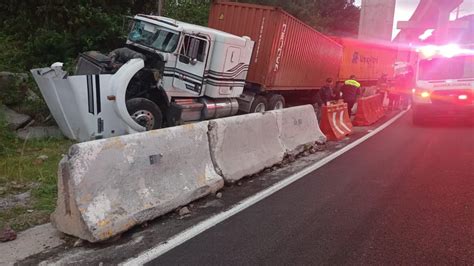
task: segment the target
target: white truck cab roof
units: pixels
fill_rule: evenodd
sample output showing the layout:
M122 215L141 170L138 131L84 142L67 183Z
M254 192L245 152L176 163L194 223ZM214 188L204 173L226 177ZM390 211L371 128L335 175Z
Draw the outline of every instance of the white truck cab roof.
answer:
M240 37L229 33L214 29L202 26L187 23L176 20L169 18L160 16L146 15L141 14L135 16L134 19L144 21L153 24L161 26L179 32L187 33L192 34L208 35L211 40L217 42L233 45L241 46L245 46L248 41L250 41L250 38L246 36Z

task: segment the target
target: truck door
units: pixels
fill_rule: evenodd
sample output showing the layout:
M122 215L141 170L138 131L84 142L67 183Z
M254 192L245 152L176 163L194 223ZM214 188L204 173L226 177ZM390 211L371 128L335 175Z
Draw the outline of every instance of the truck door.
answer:
M206 64L209 45L209 41L204 38L191 35L185 35L184 40L179 50L176 66L175 74L173 80L173 86L178 89L183 90L197 96L202 95L203 89L204 73Z

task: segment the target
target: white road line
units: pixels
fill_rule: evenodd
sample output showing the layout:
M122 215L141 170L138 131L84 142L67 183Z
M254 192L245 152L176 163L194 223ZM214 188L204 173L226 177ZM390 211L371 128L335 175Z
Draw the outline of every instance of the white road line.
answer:
M230 209L209 218L186 230L172 237L167 241L156 246L142 253L137 258L132 258L120 264L121 265L129 266L142 265L158 257L198 235L210 228L240 212L266 198L305 176L323 166L362 143L383 130L393 123L406 113L409 109L402 112L376 129L370 132L364 136L341 149L333 153L312 165L295 174L252 196L243 200Z

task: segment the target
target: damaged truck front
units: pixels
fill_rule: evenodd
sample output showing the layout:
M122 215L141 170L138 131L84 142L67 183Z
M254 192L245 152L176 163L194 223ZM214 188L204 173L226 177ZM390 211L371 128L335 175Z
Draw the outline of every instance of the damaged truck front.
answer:
M96 52L88 52L80 54L74 75L70 75L62 69L62 63L55 63L50 67L30 70L33 75L50 110L63 133L69 138L80 141L111 137L190 122L234 115L239 111L238 98L242 95L254 43L247 37L240 37L216 30L185 23L158 16L136 15L125 46L106 55Z

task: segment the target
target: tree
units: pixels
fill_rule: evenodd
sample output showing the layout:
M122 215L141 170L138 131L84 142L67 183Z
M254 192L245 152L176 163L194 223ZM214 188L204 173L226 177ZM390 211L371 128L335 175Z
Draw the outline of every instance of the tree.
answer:
M0 1L0 15L2 19L0 23L0 45L3 49L0 53L0 67L12 70L24 71L34 67L48 65L56 61L70 61L77 57L78 53L88 50L106 50L123 45L123 34L124 16L136 13L149 13L152 9L156 10L155 1L151 0L46 0Z
M203 26L207 25L208 20L209 10L211 2L210 0L167 0L165 2L164 15L178 20L194 24L203 25Z

